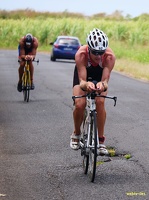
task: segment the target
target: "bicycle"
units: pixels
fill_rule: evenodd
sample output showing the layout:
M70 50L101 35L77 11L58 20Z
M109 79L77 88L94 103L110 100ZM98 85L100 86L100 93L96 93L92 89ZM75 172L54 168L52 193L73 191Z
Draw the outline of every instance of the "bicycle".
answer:
M31 87L31 80L30 75L29 64L29 60L25 60L25 64L24 71L22 78L22 89L23 93L24 101L29 102L30 93ZM37 60L33 60L33 62L37 62L37 64L39 63L39 59ZM20 62L20 60L17 61Z
M78 96L72 96L73 101L76 98L81 98L85 97L87 101L85 102L87 102L84 114L84 117L81 129L81 135L80 142L81 156L83 156L83 168L84 174L87 174L89 170L89 174L90 180L92 182L94 182L95 178L96 168L97 156L99 155L97 151L99 147L99 140L98 135L96 118L97 118L95 98L98 97L106 98L115 100L114 101L114 106L116 106L117 97L113 96L114 97L108 96L106 96L98 94L95 92L91 92L93 93L88 93L84 95ZM94 80L94 84L96 84Z

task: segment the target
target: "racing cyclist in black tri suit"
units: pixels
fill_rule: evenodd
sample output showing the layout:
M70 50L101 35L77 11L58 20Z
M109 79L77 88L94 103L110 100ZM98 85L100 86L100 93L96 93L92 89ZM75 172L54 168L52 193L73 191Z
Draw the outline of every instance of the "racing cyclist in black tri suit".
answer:
M108 83L110 76L112 70L113 70L115 63L115 57L114 53L110 47L108 47L108 38L104 32L100 29L94 28L88 35L87 40L87 44L80 47L75 56L75 60L76 64L74 72L73 85L73 95L76 96L84 95L86 92L90 92L95 91L100 93L103 95L107 95ZM79 150L80 141L79 143L81 133L80 128L83 120L85 105L86 107L86 98L79 98L75 100L75 107L73 112L74 126L74 130L71 135L70 142L70 147L74 150ZM100 144L99 153L104 155L109 153L108 152L104 143L105 139L104 128L106 119L105 100L106 99L98 97L100 98L96 98L97 121L99 142ZM97 81L96 88L92 81L94 80Z
M29 60L29 64L31 79L31 89L34 89L35 87L33 82L33 78L34 68L32 61L35 59L36 53L38 46L38 42L37 38L32 36L32 34L28 33L27 35L23 36L20 40L18 47L19 58L18 56L18 58L20 62L20 66L18 70L19 74L19 79L17 88L20 93L22 90L22 77L24 70L25 64L25 60Z

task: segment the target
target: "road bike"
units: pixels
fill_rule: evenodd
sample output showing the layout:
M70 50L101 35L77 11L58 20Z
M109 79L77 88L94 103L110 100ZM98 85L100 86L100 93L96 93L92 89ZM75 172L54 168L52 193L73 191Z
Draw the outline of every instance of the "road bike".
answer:
M84 174L89 174L90 181L94 183L96 170L97 156L99 155L98 150L99 146L99 142L97 126L97 120L96 122L97 116L95 99L98 97L100 97L114 100L114 106L116 106L117 98L118 97L112 96L114 97L109 96L101 95L95 92L91 92L93 93L88 93L84 95L78 96L72 96L72 98L73 100L77 98L86 98L87 102L84 114L84 117L83 122L81 128L81 135L80 142L81 156L83 156L83 168Z
M30 60L25 60L25 64L24 71L22 78L22 88L24 101L29 102L30 93L31 87L31 80L30 75L29 64ZM33 62L37 62L37 64L39 63L39 59L37 60L33 60ZM17 61L20 62L20 60Z

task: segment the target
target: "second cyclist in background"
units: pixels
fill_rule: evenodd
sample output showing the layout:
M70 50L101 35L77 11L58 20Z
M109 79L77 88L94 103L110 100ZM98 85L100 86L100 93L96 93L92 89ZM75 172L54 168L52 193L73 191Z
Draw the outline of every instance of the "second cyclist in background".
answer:
M107 95L108 82L110 77L111 72L115 64L115 56L112 50L108 45L108 38L105 33L101 30L94 28L88 35L87 40L87 44L80 47L76 54L75 59L76 64L74 72L73 87L73 95L78 96L82 95L88 92L96 91L104 95ZM79 98L75 100L75 107L73 112L74 126L74 131L71 136L70 147L75 150L79 150L79 146L80 134L81 134L80 129L83 119L85 106L86 106L86 98ZM105 140L104 129L106 117L105 104L105 98L97 98L96 101L97 118L98 134L100 146L98 151L102 154L109 154L104 143ZM97 81L96 89L92 81Z
M17 88L20 93L22 90L22 77L24 70L25 64L25 60L28 60L29 62L30 71L31 79L31 89L33 90L35 88L33 80L34 69L33 62L32 62L35 58L38 46L38 42L37 38L32 35L33 34L28 33L27 35L23 36L20 40L18 48L19 57L18 58L20 62L20 65L18 70L19 74L19 79Z

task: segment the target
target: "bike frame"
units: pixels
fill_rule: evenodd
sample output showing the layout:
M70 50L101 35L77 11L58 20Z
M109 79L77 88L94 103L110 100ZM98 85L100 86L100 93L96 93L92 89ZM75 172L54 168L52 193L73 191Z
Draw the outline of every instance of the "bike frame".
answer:
M27 82L30 87L31 85L30 73L28 61L25 61L25 65L24 72L22 77L22 81L26 87L27 84Z
M104 98L113 99L114 101L114 106L116 106L117 97L114 96L114 97L102 95L93 93L89 93L81 96L73 96L72 99L86 97L87 104L86 106L86 110L88 114L89 116L90 114L90 118L93 114L92 115L93 111L96 111L96 108L95 97L100 97ZM89 124L88 135L90 135L90 132L91 124ZM97 147L99 147L99 140L97 136ZM90 147L89 143L89 139L87 142L87 147ZM88 115L87 117L89 117ZM82 144L81 145L82 147Z
M89 120L89 117L92 118L93 114L93 112L96 112L96 108L95 99L92 99L91 96L92 95L86 97L87 101L86 112L87 110L87 117ZM90 136L91 130L91 120L89 121L89 125L87 133L88 137L87 138L87 144L86 149L87 147L86 152L88 152L91 147L93 150L94 146L92 145L90 145L90 141L91 135ZM97 136L97 149L99 146L99 141Z
M22 87L24 97L24 101L25 101L29 102L29 97L31 85L30 72L29 65L29 61L26 60L25 63L24 72L22 77L22 81L23 89Z
M24 100L25 101L29 102L29 96L31 88L31 82L30 73L29 64L30 60L25 60L25 64L24 71L22 78L22 88L23 92ZM31 62L37 62L38 65L39 61L40 60L34 60ZM18 60L18 62L21 62L21 60Z
M98 155L97 150L99 147L99 141L97 128L96 117L96 98L99 97L111 99L115 100L114 101L114 106L116 106L117 97L113 97L97 94L99 93L93 92L91 93L79 96L73 96L72 99L85 97L86 99L86 103L85 114L83 123L82 128L82 137L80 141L81 153L81 154L83 157L83 165L84 173L87 174L88 170L88 165L89 167L89 174L91 182L94 182L96 170L96 163L97 157L99 154ZM86 130L87 128L87 132Z

